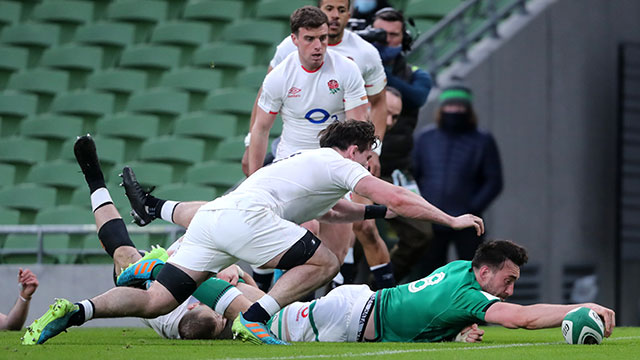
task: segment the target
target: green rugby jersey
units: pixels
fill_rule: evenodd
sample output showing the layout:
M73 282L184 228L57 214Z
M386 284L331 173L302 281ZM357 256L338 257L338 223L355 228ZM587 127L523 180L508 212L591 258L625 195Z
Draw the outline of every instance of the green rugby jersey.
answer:
M436 270L428 276L412 283L378 291L375 307L376 311L376 335L380 341L389 342L429 342L451 340L465 327L473 323L484 322L485 313L489 306L500 299L483 291L476 280L472 268L471 261L454 261Z

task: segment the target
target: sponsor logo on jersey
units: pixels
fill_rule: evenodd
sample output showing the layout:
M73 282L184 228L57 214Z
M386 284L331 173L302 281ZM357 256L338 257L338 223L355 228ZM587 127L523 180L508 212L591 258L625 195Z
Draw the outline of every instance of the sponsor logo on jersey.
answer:
M335 80L333 79L328 82L328 86L331 94L334 94L340 91L339 83Z
M302 96L299 94L301 91L302 90L296 87L291 87L288 92L287 97L290 98L294 98Z

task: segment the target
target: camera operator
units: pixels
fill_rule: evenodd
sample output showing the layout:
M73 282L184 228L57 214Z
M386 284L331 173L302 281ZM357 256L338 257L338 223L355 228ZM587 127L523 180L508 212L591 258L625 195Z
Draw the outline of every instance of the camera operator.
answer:
M397 124L386 131L381 154L381 178L393 182L392 173L398 169L402 176L393 176L398 183L398 177L409 180L408 188L415 189L415 184L412 180L411 171L411 154L413 146L413 132L417 123L419 109L425 103L432 85L431 78L428 73L407 63L405 52L410 49L411 39L406 30L405 20L402 13L392 8L384 8L375 13L373 28L386 31L386 43L375 42L374 46L378 49L383 62L389 86L399 90L402 96L403 106ZM398 236L398 242L391 252L391 262L398 282L409 273L413 265L428 246L433 236L430 224L420 223L399 217L389 221Z

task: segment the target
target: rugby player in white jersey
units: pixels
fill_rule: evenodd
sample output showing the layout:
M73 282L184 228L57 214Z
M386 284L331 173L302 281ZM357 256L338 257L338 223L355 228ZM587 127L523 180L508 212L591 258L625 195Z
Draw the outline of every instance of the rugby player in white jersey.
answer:
M151 318L166 314L188 299L200 285L214 273L241 259L255 266L288 270L267 294L262 297L234 320L233 331L243 339L270 344L284 344L267 329L266 322L284 306L332 278L338 271L338 260L312 233L298 225L313 218L322 217L326 220L350 222L364 217L367 207L342 199L347 192L353 191L374 201L389 206L390 210L400 215L439 223L458 229L474 227L479 234L485 232L482 219L469 214L453 218L411 192L373 177L365 168L375 138L373 125L369 122L350 120L331 124L321 135L321 149L302 151L259 170L232 192L200 207L190 223L179 251L173 254L157 275L156 281L146 290L118 286L99 296L73 304L61 298L25 333L25 343L40 344L71 326L77 326L93 318L124 317L140 317ZM92 140L90 144L79 144L77 152L87 154L86 161L79 162L92 191L92 206L96 211L112 200L95 186L105 184L102 175L91 170L98 165Z
M386 103L384 97L385 75L378 52L374 47L354 34L343 31L349 17L348 1L325 0L320 3L320 10L309 6L296 10L291 18L291 35L280 45L272 63L273 67L264 80L257 104L248 147L248 175L263 165L268 142L268 135L278 112L282 114L283 132L274 158L279 159L299 150L318 147L317 133L333 122L351 118L364 121L367 117L367 93L374 94L375 101L372 116L379 139L384 135L386 116ZM352 224L330 224L313 222L304 226L313 230L331 251L335 253L342 264L347 256L353 236ZM361 242L370 266L387 266L391 272L389 253L382 238L378 236ZM379 174L379 161L376 153L368 162L373 174ZM336 44L336 52L326 50L330 39ZM331 16L331 20L325 16L328 24L322 24L320 18L322 14ZM335 53L348 54L355 63L340 56ZM379 142L373 149L379 151Z

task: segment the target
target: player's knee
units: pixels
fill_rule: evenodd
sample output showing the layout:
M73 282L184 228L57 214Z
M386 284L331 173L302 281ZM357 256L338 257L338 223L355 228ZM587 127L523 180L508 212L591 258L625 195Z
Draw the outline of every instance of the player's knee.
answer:
M164 299L174 300L176 305L188 300L186 299L194 293L197 287L197 283L186 273L176 266L170 263L166 263L156 278L158 284L154 284L153 288L158 288L162 293L158 296L162 298L161 305L165 305ZM162 287L154 286L159 284L163 286ZM166 290L161 291L163 287Z
M288 270L292 268L306 263L315 256L316 252L321 245L321 241L313 234L309 231L307 231L304 236L289 248L282 256L278 263L277 268L283 270Z
M164 315L168 313L177 307L177 303L170 293L159 284L156 283L145 292L147 296L144 308L144 313L140 316L146 318L153 318Z
M319 260L319 271L321 272L321 276L326 279L329 280L336 276L340 270L341 261L339 260L338 256L331 251L327 247L322 246L317 252Z

